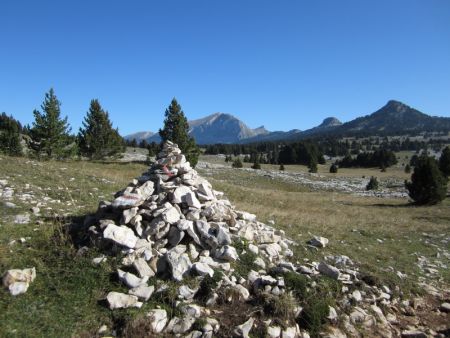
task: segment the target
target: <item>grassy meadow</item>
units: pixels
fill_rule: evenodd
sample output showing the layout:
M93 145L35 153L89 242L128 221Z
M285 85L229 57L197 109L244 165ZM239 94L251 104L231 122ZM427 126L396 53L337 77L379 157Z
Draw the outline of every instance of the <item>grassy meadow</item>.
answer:
M84 217L95 211L100 200L111 200L114 193L127 185L129 181L147 169L143 164L90 162L80 161L56 162L57 161L39 162L23 158L13 158L2 156L0 160L0 180L7 180L6 186L14 188L14 195L9 201L16 204L15 209L0 203L0 272L15 268L36 267L37 277L25 294L13 298L3 287L0 291L0 337L93 337L103 323L125 336L135 336L134 326L139 317L155 305L153 301L146 303L142 309L110 311L102 301L108 291L125 289L113 278L117 263L113 256L99 266L92 266L91 259L101 254L91 247L84 255L79 250L85 239L74 224L82 225ZM223 168L214 170L198 169L208 179L216 190L224 191L226 196L237 209L255 213L260 221L267 222L271 220L299 245L293 247L296 261L320 261L324 255L346 255L360 264L362 270L378 278L381 283L393 287L398 284L405 294L420 292L419 280L448 287L450 283L449 269L437 266L438 274L428 275L417 266L417 256L423 256L432 262L438 258L448 264L448 259L439 254L449 249L450 223L450 198L435 206L419 207L411 206L406 199L392 199L356 196L346 193L323 191L312 191L300 184L292 184L267 177L256 175L250 171ZM381 173L375 169L341 169L337 175L375 175L381 180L395 175L403 179L410 176L405 174L400 166ZM310 249L305 243L313 235L325 236L330 240L329 246L319 251ZM26 213L32 215L30 224L14 224L14 216ZM305 166L286 166L287 171L307 171ZM201 159L212 162L225 163L215 157L208 156ZM328 175L328 166L319 166L319 174ZM39 215L33 215L29 209L39 205ZM402 279L397 276L397 270L408 276Z

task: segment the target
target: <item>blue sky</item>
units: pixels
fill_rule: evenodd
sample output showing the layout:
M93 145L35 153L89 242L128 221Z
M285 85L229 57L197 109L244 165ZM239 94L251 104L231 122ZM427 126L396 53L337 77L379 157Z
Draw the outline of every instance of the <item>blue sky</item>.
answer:
M431 115L450 116L450 0L391 0L363 1L359 0L273 1L260 0L122 1L110 0L46 1L1 0L0 8L0 110L13 115L24 123L32 123L32 110L40 107L46 91L52 86L62 103L62 113L68 117L74 131L78 130L92 98L98 98L122 134L145 130L155 131L162 126L164 110L175 95L190 120L218 112L232 113L252 127L264 125L271 130L307 129L320 123L325 117L335 116L344 121L374 112L390 99L397 99Z

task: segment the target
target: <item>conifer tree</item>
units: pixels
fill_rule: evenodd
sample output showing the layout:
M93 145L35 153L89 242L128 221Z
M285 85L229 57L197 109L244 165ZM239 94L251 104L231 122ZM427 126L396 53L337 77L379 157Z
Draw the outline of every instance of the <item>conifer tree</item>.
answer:
M367 185L366 184L366 189L367 191L372 190L377 190L379 188L379 184L377 178L373 176L372 176L369 181Z
M41 106L42 113L37 110L33 112L35 118L31 130L31 135L33 142L33 147L39 156L43 152L50 158L59 158L64 157L66 148L70 141L69 136L70 128L67 119L67 115L63 120L60 116L61 113L60 108L61 103L57 98L52 87L45 95L45 99Z
M312 173L317 173L318 169L317 162L316 158L312 157L308 166L309 172Z
M445 176L448 178L450 177L450 147L448 146L443 149L441 156L439 160L439 168L444 175Z
M447 181L446 179L439 169L435 159L424 155L419 158L411 177L411 182L405 182L405 186L409 192L409 196L418 204L435 204L441 201L446 197L447 189Z
M330 167L329 172L332 173L337 173L338 171L338 167L334 162Z
M406 164L405 169L404 168L405 173L410 173L411 172L411 168L410 164Z
M108 156L116 155L124 150L124 144L123 140L119 134L118 130L113 128L107 111L104 111L97 99L93 99L90 103L90 107L83 122L83 127L79 129L78 140L81 154L93 159L102 159Z
M186 157L186 158L190 163L192 167L195 167L198 161L198 158L200 151L193 138L189 136L189 127L188 122L180 106L175 98L173 98L169 107L166 109L165 114L164 127L158 131L163 142L168 140L177 144Z
M243 166L243 164L240 158L241 157L238 157L233 161L232 166L234 168L242 168Z
M11 116L7 116L4 112L0 117L0 152L1 152L10 156L22 156L22 147L20 141L20 137L21 125Z

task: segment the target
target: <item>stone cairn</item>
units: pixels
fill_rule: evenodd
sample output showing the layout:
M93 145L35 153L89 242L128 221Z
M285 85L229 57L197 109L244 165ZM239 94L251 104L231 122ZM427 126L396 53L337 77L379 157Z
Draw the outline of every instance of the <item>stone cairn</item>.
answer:
M116 271L120 281L129 288L129 293L109 292L106 299L110 309L140 307L151 298L153 293L164 292L168 284L149 285L149 279L155 276L176 281L179 286L177 291L183 316L170 318L164 309L157 308L150 311L147 315L154 333L164 333L194 337L212 337L220 328L220 323L208 308L217 303L219 290L228 289L240 301L247 301L256 294L264 293L276 297L287 293L282 273L292 272L310 276L321 274L342 281L343 285L350 285L357 281L357 269L347 256L328 257L332 264L312 262L304 265L294 264L288 260L293 254L288 245L296 244L285 237L284 232L256 220L256 215L236 210L228 200L223 198L223 193L213 190L210 183L198 175L175 144L168 140L147 172L132 181L124 190L117 192L112 202L101 201L95 219L95 225L89 226L89 232L97 246L109 252L123 254L122 267ZM221 272L220 280L202 305L195 304L198 289L193 289L183 283L187 276L201 279L212 277ZM295 321L282 326L265 321L266 331L270 337L310 337L306 331L301 331ZM251 270L246 277L235 274L233 267L238 263L246 249L255 257L254 263L258 271ZM247 337L255 322L254 317L242 318L243 323L234 328L234 335ZM354 330L352 323L356 325L367 320L366 315L376 320L362 309L355 320L346 315L344 325L347 331ZM358 302L361 295L358 290L343 300L343 307ZM321 237L314 237L309 245L320 248L325 246L329 240ZM374 304L377 291L387 298L386 291L379 290L371 292L363 292L370 300L369 304ZM332 324L337 320L336 310L330 307L329 319ZM199 318L203 318L203 327L199 328L193 324ZM236 250L237 244L246 242L245 250ZM381 312L382 322L390 327L378 306L375 312ZM98 264L105 260L104 256L93 259ZM297 307L297 316L301 309Z

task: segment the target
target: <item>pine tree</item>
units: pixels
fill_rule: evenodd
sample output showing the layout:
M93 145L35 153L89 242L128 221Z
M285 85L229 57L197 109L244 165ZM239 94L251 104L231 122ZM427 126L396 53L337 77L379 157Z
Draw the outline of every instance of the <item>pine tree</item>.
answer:
M33 147L39 157L43 151L49 158L60 158L65 156L66 147L69 145L69 136L70 128L67 119L67 115L63 120L60 116L60 106L61 104L54 93L53 87L45 95L44 103L41 105L42 113L37 110L33 112L35 119L31 131L31 135L33 142Z
M411 166L408 164L406 164L405 169L404 168L405 173L410 173L411 171Z
M170 106L166 109L165 113L164 128L158 131L163 142L168 140L177 144L186 157L186 158L190 163L192 167L195 167L198 161L198 158L200 151L193 138L189 136L189 127L187 119L176 99L174 98L171 102Z
M337 173L338 171L338 167L334 162L330 167L329 172L332 173Z
M447 147L443 149L441 156L439 160L439 168L441 171L447 178L450 177L450 148L448 145Z
M98 100L95 99L90 101L90 107L83 122L83 127L79 129L78 140L81 154L92 159L102 159L108 156L116 155L124 150L124 144L122 139L117 130L112 127L108 112L103 110Z
M309 172L312 173L317 173L318 170L317 161L313 156L313 159L312 157L308 166Z
M20 135L21 125L11 116L8 117L4 112L0 117L0 152L4 153L10 156L22 156L22 147L20 141Z
M427 156L421 156L418 161L411 177L411 182L405 182L405 186L409 192L409 196L418 204L435 204L441 201L446 197L447 189L447 181L439 169L435 159Z
M369 181L367 185L366 184L366 189L367 191L372 190L377 190L379 186L379 185L378 181L376 177L372 176Z
M232 166L234 168L242 168L243 166L243 164L240 158L241 157L238 157L233 161Z
M250 167L253 169L261 169L261 166L259 161L255 161L253 165Z

